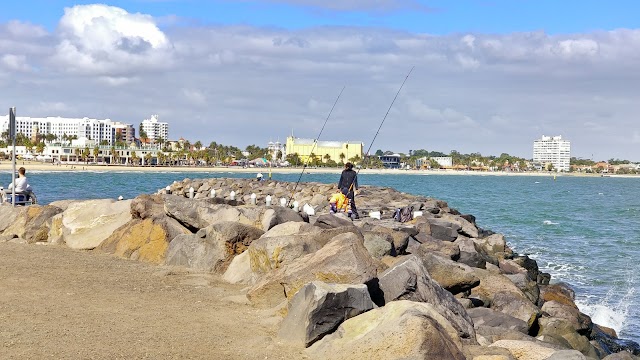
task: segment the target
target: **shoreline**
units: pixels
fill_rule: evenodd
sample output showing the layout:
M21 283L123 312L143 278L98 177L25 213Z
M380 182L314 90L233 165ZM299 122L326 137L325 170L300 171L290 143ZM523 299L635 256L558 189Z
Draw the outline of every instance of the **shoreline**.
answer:
M89 165L81 163L73 163L57 165L35 161L17 161L16 168L24 166L28 171L75 172L85 171L92 172L181 172L211 172L256 173L261 172L265 175L269 173L269 168L251 167L246 168L223 166L219 167L161 166L136 166L114 165ZM454 170L411 170L389 169L363 169L358 172L364 174L389 175L415 175L419 176L432 175L483 176L514 176L557 177L603 177L601 174L569 173L525 172L505 172L501 171L491 172L464 171ZM304 171L308 174L340 174L343 168L323 168L307 167ZM278 167L270 169L272 173L287 174L298 173L302 172L302 167ZM1 161L0 166L0 173L10 173L12 169L11 161ZM640 175L620 174L608 174L604 177L631 178L640 178Z

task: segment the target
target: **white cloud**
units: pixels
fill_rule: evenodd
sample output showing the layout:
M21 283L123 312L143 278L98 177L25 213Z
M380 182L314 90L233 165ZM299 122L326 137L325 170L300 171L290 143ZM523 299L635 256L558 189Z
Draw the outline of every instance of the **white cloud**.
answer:
M171 45L167 37L155 24L151 16L140 14L131 14L120 8L99 4L92 5L79 5L65 9L65 13L60 21L58 29L59 42L54 59L62 66L66 66L69 70L87 74L118 75L165 67L172 61L171 54Z
M9 70L18 71L25 71L25 72L30 70L30 66L26 63L26 56L21 55L6 54L0 57L0 63Z

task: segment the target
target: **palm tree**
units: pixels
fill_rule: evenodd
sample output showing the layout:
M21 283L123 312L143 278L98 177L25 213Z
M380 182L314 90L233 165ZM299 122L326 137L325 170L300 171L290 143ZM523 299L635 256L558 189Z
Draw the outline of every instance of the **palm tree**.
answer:
M340 153L339 156L341 164L344 164L344 160L346 157L347 156L343 153Z
M194 148L195 146L196 151L198 151L202 148L202 144L199 140L194 143Z
M118 154L114 145L113 147L112 145L111 150L111 163L114 164L117 162L115 160L118 156ZM118 162L119 164L119 160L118 158Z
M329 154L325 154L323 158L324 158L325 162L326 163L330 161L331 160L331 156Z
M139 158L134 150L131 154L130 160L132 164L133 165L137 165Z
M76 157L76 162L78 161L82 152L80 149L81 148L75 148L74 153Z
M46 145L42 142L38 142L36 146L36 152L40 154L42 154L44 150L45 146Z
M145 165L149 166L151 165L151 161L153 157L151 153L152 152L150 152L146 154L144 158L145 160Z
M88 159L91 153L89 148L87 145L84 150L82 152L82 158L85 163L88 163Z
M94 162L98 163L98 157L100 153L100 150L98 146L95 146L93 150L93 152Z

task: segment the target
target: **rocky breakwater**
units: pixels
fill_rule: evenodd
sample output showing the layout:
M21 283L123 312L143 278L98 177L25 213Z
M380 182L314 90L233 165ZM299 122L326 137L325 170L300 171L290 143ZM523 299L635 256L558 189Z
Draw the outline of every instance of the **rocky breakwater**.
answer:
M309 357L320 359L515 359L634 359L640 354L638 344L617 339L615 331L594 324L575 304L573 292L568 284L550 282L550 275L540 272L535 261L508 248L504 236L477 227L473 216L459 213L444 201L406 194L386 188L364 186L356 199L362 215L382 210L381 220L368 217L352 221L342 214L328 214L328 198L335 189L332 185L309 183L297 185L283 182L234 179L185 179L155 193L124 201L98 200L55 202L45 206L16 207L0 205L0 241L63 245L78 249L107 252L133 260L186 267L199 271L220 274L225 281L246 284L246 295L253 307L264 308L278 326L278 338L295 346L305 347ZM407 224L392 220L393 209L410 205L423 213ZM292 195L301 207L306 204L307 214L279 205L281 197L287 202ZM272 205L266 206L266 196L271 196Z

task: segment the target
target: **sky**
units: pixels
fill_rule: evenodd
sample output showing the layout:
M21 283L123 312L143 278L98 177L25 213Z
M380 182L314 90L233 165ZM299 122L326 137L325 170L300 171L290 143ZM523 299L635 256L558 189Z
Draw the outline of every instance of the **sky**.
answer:
M510 0L336 0L150 0L106 1L21 0L4 3L0 19L0 108L16 107L18 116L92 117L137 124L155 114L169 124L170 140L183 138L208 144L212 141L243 148L252 144L264 147L270 141L285 141L287 136L317 138L326 120L320 140L361 141L366 149L407 153L411 150L478 152L485 156L505 153L531 159L533 141L543 136L560 136L571 141L573 156L594 160L621 159L640 161L640 123L637 118L640 99L640 1ZM392 101L406 78L406 82L392 106Z

